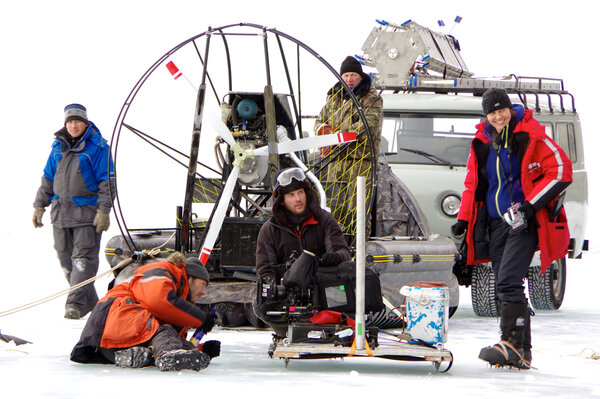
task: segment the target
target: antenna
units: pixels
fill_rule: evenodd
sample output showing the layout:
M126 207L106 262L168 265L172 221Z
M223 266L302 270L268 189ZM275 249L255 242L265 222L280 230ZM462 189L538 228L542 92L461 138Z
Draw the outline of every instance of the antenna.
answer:
M462 21L462 17L461 17L457 15L454 20L454 22L452 26L448 32L448 35L450 35L455 27Z

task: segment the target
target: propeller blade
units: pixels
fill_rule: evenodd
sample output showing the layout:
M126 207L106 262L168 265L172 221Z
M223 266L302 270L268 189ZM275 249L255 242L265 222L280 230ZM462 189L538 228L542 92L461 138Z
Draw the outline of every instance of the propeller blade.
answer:
M222 193L207 234L199 258L201 263L206 266L208 260L222 226L224 218L238 178L239 172L239 167L234 166L228 178Z
M348 142L356 141L356 132L344 132L346 133L329 134L325 135L286 141L281 141L278 145L278 153L281 154L302 151L314 148L336 145Z
M258 148L254 149L253 152L254 156L269 156L268 145L265 145L265 146Z
M225 142L231 146L233 146L235 143L234 137L229 129L225 124L217 115L220 114L220 111L214 111L210 109L204 109L204 117L206 117L209 124Z

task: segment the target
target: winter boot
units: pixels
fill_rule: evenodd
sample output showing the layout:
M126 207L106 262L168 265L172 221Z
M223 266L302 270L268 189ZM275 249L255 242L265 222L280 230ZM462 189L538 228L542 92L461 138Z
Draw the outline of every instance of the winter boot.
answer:
M207 367L210 363L210 356L196 349L188 350L180 349L169 351L164 353L157 358L155 362L157 368L161 371L170 371L191 370L198 371Z
M490 363L491 366L502 367L507 366L522 369L530 369L530 363L524 357L524 338L528 308L526 303L504 302L500 302L500 325L502 333L501 340L498 344L484 348L480 351L479 358Z
M77 320L81 319L82 316L80 311L78 309L71 307L67 307L65 310L64 318L66 319Z
M523 344L524 358L530 365L532 360L532 356L531 347L532 349L531 340L531 316L535 315L532 309L528 307L527 311L527 315L525 321L524 339Z
M115 352L115 365L120 367L129 368L139 368L146 367L152 365L153 357L153 353L151 349L146 347L137 346Z

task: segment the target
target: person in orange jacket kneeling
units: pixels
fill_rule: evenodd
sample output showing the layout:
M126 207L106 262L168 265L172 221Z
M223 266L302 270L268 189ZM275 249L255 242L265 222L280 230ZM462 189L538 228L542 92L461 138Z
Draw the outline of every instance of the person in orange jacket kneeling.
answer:
M150 366L154 363L159 370L164 371L188 369L197 371L208 366L212 358L220 355L220 342L212 340L196 345L186 339L188 328L196 328L198 332L208 333L214 325L214 314L204 312L195 304L198 299L206 294L205 289L209 282L208 272L196 258L185 258L183 254L175 252L164 261L147 264L138 268L130 279L115 286L95 306L70 357L72 361L80 363L113 363L121 367L137 368Z

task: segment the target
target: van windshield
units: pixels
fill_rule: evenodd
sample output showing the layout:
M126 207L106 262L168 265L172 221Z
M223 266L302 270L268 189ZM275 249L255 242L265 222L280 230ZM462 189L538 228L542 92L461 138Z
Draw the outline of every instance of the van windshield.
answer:
M475 126L484 118L476 115L458 115L411 113L401 113L403 114L384 115L381 150L385 154L389 163L424 164L436 164L452 166L465 166L469 153L470 143L476 131Z

